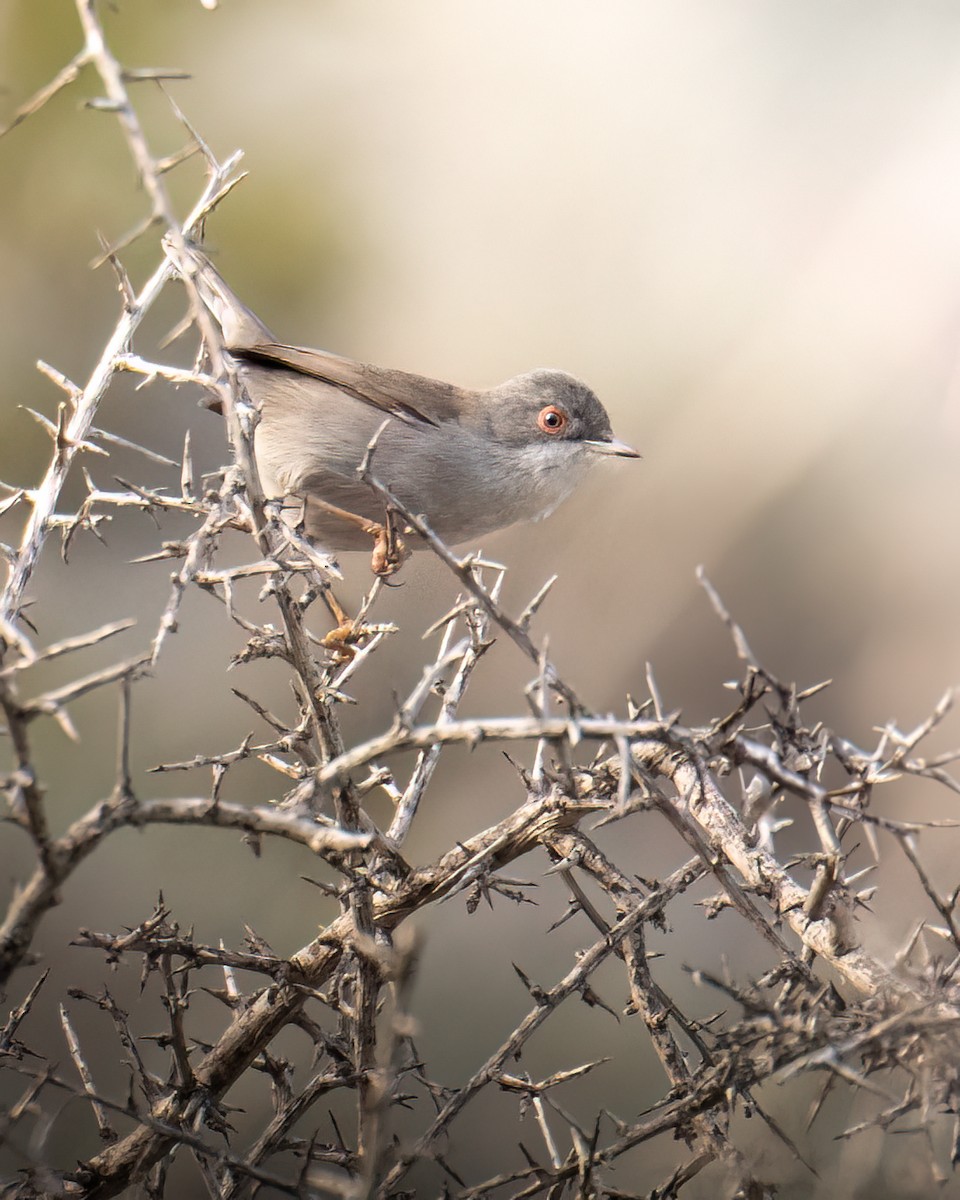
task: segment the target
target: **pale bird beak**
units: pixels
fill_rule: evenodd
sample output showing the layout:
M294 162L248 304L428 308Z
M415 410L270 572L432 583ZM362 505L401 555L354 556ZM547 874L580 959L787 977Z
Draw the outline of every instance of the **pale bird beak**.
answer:
M641 458L641 454L626 443L616 438L612 438L608 441L594 440L586 440L582 443L587 447L599 453L609 455L631 458Z

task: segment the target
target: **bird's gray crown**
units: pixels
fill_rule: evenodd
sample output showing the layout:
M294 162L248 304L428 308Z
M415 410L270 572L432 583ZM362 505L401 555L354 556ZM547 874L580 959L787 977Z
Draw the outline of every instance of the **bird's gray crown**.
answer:
M513 378L487 392L489 407L487 414L490 432L503 442L518 445L547 441L608 441L613 435L609 418L601 402L586 384L564 371L540 368ZM539 413L553 405L565 415L565 425L558 433L545 432L538 424Z

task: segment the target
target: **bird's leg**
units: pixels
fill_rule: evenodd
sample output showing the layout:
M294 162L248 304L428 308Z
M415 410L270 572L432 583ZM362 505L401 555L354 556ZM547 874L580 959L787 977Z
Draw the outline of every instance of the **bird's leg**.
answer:
M315 496L311 496L310 503L335 517L358 527L375 540L371 564L371 569L376 576L385 577L393 575L410 555L399 533L397 526L397 513L388 507L385 512L385 523L381 524L334 505Z
M409 555L397 529L398 514L391 508L385 508L385 524L378 523L312 495L309 503L338 519L355 526L375 540L370 569L379 577L386 577L396 572ZM323 599L336 624L334 628L321 639L321 645L346 659L352 658L355 652L354 647L361 635L356 622L339 603L330 586L325 584L322 588Z
M380 577L386 577L396 572L409 554L397 530L397 513L391 508L386 508L384 525L378 523L313 497L312 502L334 516L355 525L375 539L371 566L373 573ZM344 609L329 586L325 586L322 592L323 598L336 624L335 628L321 638L321 645L343 658L350 659L355 654L354 646L359 639L361 631L357 627L356 621Z
M326 583L322 588L322 597L336 624L335 628L326 634L320 641L323 646L345 659L351 659L355 652L353 645L357 638L354 621L339 602L330 586Z

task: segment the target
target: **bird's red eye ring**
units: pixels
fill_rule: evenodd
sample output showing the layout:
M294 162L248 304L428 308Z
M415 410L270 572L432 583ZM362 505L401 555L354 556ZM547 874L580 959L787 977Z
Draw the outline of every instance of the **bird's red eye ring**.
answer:
M542 409L538 415L537 422L539 429L546 434L555 435L560 433L566 428L568 421L566 414L556 406L551 405Z

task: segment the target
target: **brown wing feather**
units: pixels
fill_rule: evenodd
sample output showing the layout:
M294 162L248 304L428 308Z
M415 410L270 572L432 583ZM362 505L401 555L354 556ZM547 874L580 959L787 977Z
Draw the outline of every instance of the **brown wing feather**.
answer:
M316 350L276 343L264 343L231 350L240 359L280 367L327 383L363 402L414 425L421 424L437 425L444 420L456 419L462 411L465 393L453 385L401 371L382 368Z

